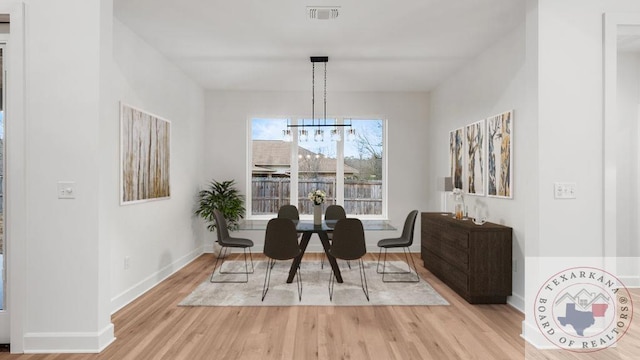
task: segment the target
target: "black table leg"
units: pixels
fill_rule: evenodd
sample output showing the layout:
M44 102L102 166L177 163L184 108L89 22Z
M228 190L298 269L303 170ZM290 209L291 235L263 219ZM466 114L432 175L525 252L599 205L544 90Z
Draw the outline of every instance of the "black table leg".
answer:
M301 251L300 255L295 258L292 263L287 280L287 283L292 283L293 280L296 274L297 269L305 252L309 242L312 233L308 232L304 232L300 243L300 247Z
M343 283L343 281L339 267L335 258L329 252L330 247L328 235L325 231L320 231L318 233L326 255L329 262L333 270L334 275L338 283Z

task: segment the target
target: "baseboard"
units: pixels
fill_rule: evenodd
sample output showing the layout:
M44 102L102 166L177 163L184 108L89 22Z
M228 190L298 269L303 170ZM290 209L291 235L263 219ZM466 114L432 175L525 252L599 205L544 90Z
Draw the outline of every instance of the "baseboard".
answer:
M202 249L203 249L203 253L215 253L213 245L213 243L209 244L205 244Z
M534 346L535 348L543 350L550 349L558 349L558 347L551 343L540 331L537 325L533 324L533 325L528 322L525 319L522 323L522 332L521 337L530 344Z
M640 276L618 276L618 277L623 284L628 288L636 288L640 287Z
M70 333L26 333L24 337L24 353L36 354L49 353L99 353L114 341L115 341L113 324L110 324L98 332L88 332L82 333L78 332Z
M194 260L203 253L204 249L200 247L180 258L156 272L150 275L140 282L111 299L111 304L112 314L119 310L176 272Z
M524 314L525 312L525 305L524 298L521 296L517 294L513 294L512 296L508 297L507 301L507 305L508 304L517 310Z

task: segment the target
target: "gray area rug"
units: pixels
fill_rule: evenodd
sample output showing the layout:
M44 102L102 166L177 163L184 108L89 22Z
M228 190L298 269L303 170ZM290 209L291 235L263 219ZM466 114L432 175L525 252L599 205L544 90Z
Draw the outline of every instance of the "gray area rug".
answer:
M435 305L449 305L447 301L439 294L422 278L419 283L383 283L380 274L376 274L376 262L364 262L370 297L368 302L362 290L357 261L352 261L350 270L345 261L338 261L341 271L344 283L335 283L333 301L329 300L328 284L331 270L326 260L322 270L319 261L305 261L301 262L302 300L298 301L297 284L296 278L290 285L286 283L291 261L278 261L272 271L270 288L263 302L261 297L267 261L255 261L255 273L249 275L249 283L211 283L208 278L180 303L179 306L294 306L298 305L315 306L356 306L379 305L410 305L414 306ZM224 261L223 272L244 269L244 261ZM400 271L408 269L406 263L399 261L387 262L387 270L392 271ZM216 271L215 279L243 279L244 275L221 275Z

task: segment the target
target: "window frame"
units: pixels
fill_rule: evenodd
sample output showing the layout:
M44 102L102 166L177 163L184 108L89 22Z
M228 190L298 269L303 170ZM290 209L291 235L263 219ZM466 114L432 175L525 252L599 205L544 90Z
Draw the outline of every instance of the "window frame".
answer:
M382 122L382 214L368 215L346 214L350 217L357 217L364 220L388 220L388 150L388 119L383 116L326 116L335 120L337 124L344 124L350 121L367 120L378 120ZM247 178L245 190L245 206L246 210L245 219L250 220L267 220L273 218L273 214L256 215L252 213L252 196L250 192L252 188L253 138L252 132L254 119L289 120L290 124L295 125L305 116L256 116L247 117L247 134L246 138L247 148L247 157L245 163ZM344 148L345 136L344 130L341 139L336 147L336 204L344 206ZM293 130L290 155L290 194L298 193L298 132ZM313 214L300 214L300 220L309 220L313 219ZM289 203L297 206L297 196L290 196Z

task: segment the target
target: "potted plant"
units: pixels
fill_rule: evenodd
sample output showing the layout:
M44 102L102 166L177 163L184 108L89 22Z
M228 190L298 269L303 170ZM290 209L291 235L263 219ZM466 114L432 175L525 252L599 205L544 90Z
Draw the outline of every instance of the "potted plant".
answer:
M237 230L238 222L244 215L244 198L236 188L234 179L220 182L213 180L206 189L200 191L198 195L198 205L195 214L203 218L208 224L207 229L212 232L216 227L213 211L215 209L219 210L227 221L228 230Z

